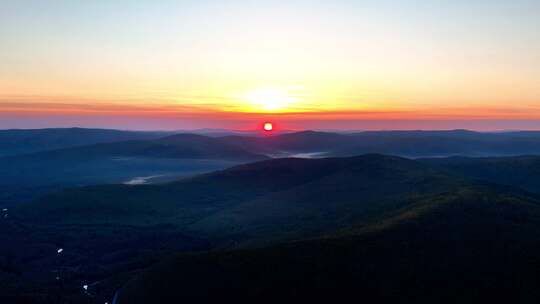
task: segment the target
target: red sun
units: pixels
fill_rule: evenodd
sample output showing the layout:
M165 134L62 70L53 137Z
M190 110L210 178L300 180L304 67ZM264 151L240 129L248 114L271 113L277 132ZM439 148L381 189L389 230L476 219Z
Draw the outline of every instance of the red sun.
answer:
M273 130L273 124L269 122L265 122L263 126L263 129L268 132Z

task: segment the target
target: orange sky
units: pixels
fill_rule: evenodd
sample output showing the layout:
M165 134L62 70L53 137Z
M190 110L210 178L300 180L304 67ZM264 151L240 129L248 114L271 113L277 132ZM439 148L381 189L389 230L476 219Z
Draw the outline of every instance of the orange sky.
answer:
M271 121L279 124L282 129L387 129L404 128L408 129L443 128L469 128L484 130L517 129L521 128L540 129L540 109L532 107L527 109L501 108L446 107L437 109L397 110L383 110L377 109L358 111L347 110L278 112L247 112L216 110L209 106L158 105L150 106L142 105L87 102L83 103L71 103L64 99L57 102L34 102L18 99L14 102L0 101L0 118L16 117L21 123L26 121L31 124L27 127L68 126L105 127L137 129L191 129L208 127L215 128L228 128L248 130L259 128L262 122ZM31 121L41 121L35 125ZM13 127L25 127L19 124Z
M506 1L383 1L372 3L345 1L299 1L282 2L209 1L145 3L98 1L85 3L57 2L52 3L15 1L7 4L0 13L0 59L0 127L69 126L123 127L145 129L158 127L160 118L168 128L197 128L201 127L250 128L257 122L271 119L296 128L317 128L317 122L326 128L369 128L368 121L483 121L486 130L488 121L526 121L529 128L537 128L533 122L540 118L540 3L528 0ZM493 124L492 129L524 125ZM373 122L372 128L385 127ZM419 123L423 129L429 124Z

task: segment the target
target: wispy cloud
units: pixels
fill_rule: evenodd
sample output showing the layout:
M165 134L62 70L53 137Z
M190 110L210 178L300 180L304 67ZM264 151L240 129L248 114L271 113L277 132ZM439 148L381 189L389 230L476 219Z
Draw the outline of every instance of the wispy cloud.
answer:
M251 119L261 117L266 117L287 120L301 120L305 119L318 120L336 120L340 119L351 120L357 119L368 120L394 119L415 120L421 119L425 120L434 119L448 120L465 119L520 119L529 120L540 119L540 106L506 106L476 107L442 106L429 108L374 110L322 110L315 108L298 108L276 113L271 112L243 111L233 108L224 108L221 104L213 103L183 104L159 100L144 102L140 100L97 100L71 97L23 96L5 96L0 98L0 115L5 116L17 114L48 116L63 115L79 115L90 116L94 115L136 117L174 117L230 119Z

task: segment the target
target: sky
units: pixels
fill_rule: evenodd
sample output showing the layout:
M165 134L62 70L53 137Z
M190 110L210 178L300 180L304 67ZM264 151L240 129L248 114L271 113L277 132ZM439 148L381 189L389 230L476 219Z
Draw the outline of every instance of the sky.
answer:
M288 129L438 129L465 128L483 130L518 129L540 129L540 0L502 0L305 1L121 1L50 1L0 0L0 128L95 127L130 129L185 129L210 128L253 129L266 120Z

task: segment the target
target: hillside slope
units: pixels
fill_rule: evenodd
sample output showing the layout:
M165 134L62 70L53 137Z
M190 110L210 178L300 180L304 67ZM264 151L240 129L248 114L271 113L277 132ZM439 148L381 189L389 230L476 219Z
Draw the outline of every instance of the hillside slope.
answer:
M147 178L158 177L171 178L202 173L225 168L238 164L268 158L223 143L215 139L199 135L185 134L179 134L150 140L132 140L81 146L6 157L0 157L0 206L7 204L15 204L33 199L45 194L68 187L112 183L123 183L138 177Z
M459 179L448 177L418 162L396 157L377 155L366 155L349 158L312 159L279 159L238 166L229 169L182 180L169 184L140 186L136 187L119 185L99 186L72 189L48 196L40 201L17 208L17 215L40 222L58 224L110 224L142 226L167 223L196 235L217 240L266 240L316 235L321 231L343 227L389 213L408 204L418 195L443 192L462 184Z
M371 153L387 154L408 157L438 157L459 155L464 156L510 156L540 153L540 132L512 132L492 133L476 132L465 130L449 130L445 131L370 131L342 134L326 132L305 131L274 136L260 137L244 137L238 136L222 137L223 141L254 152L272 155L282 155L302 153L316 153L320 156L336 156L343 157Z
M241 303L343 303L355 299L363 302L434 303L454 303L507 302L534 303L540 299L538 271L540 267L540 205L536 199L485 187L464 187L454 192L424 197L398 214L373 225L350 229L329 237L248 250L239 250L180 256L170 259L151 269L132 281L119 292L117 303L209 303L219 301Z
M537 198L517 188L488 184L483 185L425 162L384 155L371 154L348 158L306 159L275 159L246 164L165 184L133 186L123 185L105 185L69 189L27 204L9 208L9 217L0 221L0 240L5 246L0 247L0 284L7 303L18 297L19 289L9 290L7 286L18 286L14 280L23 276L29 278L24 294L34 297L49 292L79 299L81 284L97 282L90 290L101 303L111 300L112 292L130 277L164 256L180 251L237 249L258 247L275 248L262 255L272 259L281 259L280 252L289 250L290 245L274 247L276 243L313 239L300 247L300 256L291 255L294 263L285 263L286 268L279 268L279 262L262 260L256 264L264 270L266 262L280 272L269 277L277 283L281 274L291 278L303 278L303 271L318 270L313 263L325 265L316 276L327 284L338 278L321 276L331 271L331 260L344 261L344 269L353 266L345 253L377 245L378 250L361 257L362 261L376 262L379 254L398 259L401 252L426 259L425 253L442 248L455 251L452 246L465 246L457 255L483 253L484 248L496 248L498 253L511 248L507 256L521 258L522 250L535 253ZM64 289L58 289L58 283L51 274L60 266L66 269ZM262 284L259 288L272 288L271 282L253 280ZM305 269L294 269L304 261L308 262ZM377 268L384 269L384 260L378 260ZM55 250L60 247L66 250L60 257ZM387 237L380 231L397 231ZM306 289L318 283L307 280ZM414 269L424 270L420 260ZM505 264L497 257L493 265ZM504 236L503 248L496 247ZM451 255L442 257L445 261L455 258ZM246 258L255 261L259 259L250 255ZM315 256L301 255L311 251ZM457 259L452 266L464 262ZM369 240L356 243L348 240ZM193 268L192 272L207 272ZM407 247L416 242L415 248ZM344 275L341 269L336 275ZM211 272L215 266L208 266Z
M19 162L29 162L37 160L46 161L85 161L97 158L145 157L152 158L202 159L239 160L259 160L267 158L221 142L217 139L200 135L188 134L176 134L170 136L149 140L132 140L97 144L54 150L44 152L1 158L0 161Z
M517 156L515 157L490 157L480 158L460 157L442 158L422 159L421 162L431 165L440 170L446 171L447 173L466 177L470 179L481 180L521 188L536 193L540 193L540 160L540 156Z
M154 139L170 135L170 132L155 132L127 131L103 129L69 128L53 128L49 129L20 129L0 130L0 156L4 156L27 153L71 147L101 143L106 143L130 140L141 140Z

